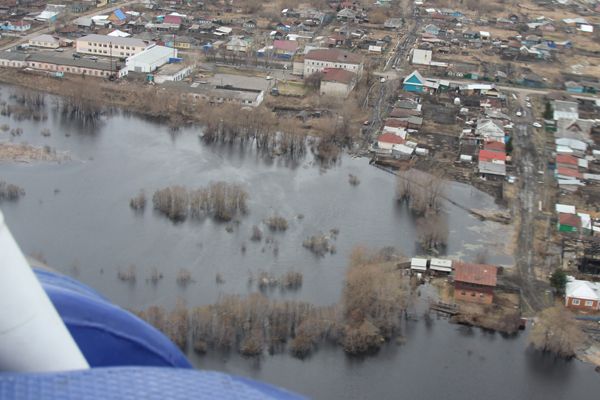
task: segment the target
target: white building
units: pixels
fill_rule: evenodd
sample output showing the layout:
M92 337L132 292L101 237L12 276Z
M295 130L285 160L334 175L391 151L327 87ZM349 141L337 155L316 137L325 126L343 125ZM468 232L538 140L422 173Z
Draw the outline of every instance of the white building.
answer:
M154 75L154 79L155 83L160 84L167 82L175 82L180 81L184 79L192 73L193 69L193 65L186 65L179 63L171 63L173 64L168 64L160 68L158 72Z
M414 49L413 51L412 64L421 65L430 65L432 60L432 50Z
M575 120L579 119L578 108L578 103L570 101L566 101L556 100L553 105L554 107L553 118L555 121L561 119Z
M338 68L353 72L360 78L363 68L363 60L360 55L337 49L316 49L307 53L304 58L304 76L307 77L316 72L321 72L325 69Z
M321 95L325 95L344 98L352 91L356 83L356 74L352 72L343 69L336 68L332 69L326 70L320 84L320 91Z
M154 46L127 58L126 67L128 71L133 72L149 73L168 63L170 58L177 57L177 50L175 49L162 46Z
M10 52L7 51L0 53L0 66L5 67L22 68L26 66L26 61L28 57L28 54L21 52L10 51Z
M424 272L427 271L427 265L428 259L424 258L415 257L411 259L411 265L410 269L412 270Z
M141 39L117 37L105 35L92 34L80 38L76 40L76 49L78 53L123 58L132 56L142 52L148 48L149 44Z
M46 48L56 48L60 47L60 40L48 34L43 34L33 38L28 41L28 44L31 46Z

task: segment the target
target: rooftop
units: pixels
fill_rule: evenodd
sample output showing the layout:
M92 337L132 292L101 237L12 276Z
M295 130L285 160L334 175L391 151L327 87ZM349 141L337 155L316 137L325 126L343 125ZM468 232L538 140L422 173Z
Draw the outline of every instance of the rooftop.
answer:
M47 53L37 53L29 56L28 61L41 62L59 65L104 70L109 70L118 69L115 67L119 67L123 64L113 61L100 59L96 61L85 58L73 58Z
M347 70L339 68L328 68L330 69L325 69L322 80L329 82L337 82L347 84L351 83L355 78L356 74Z
M317 49L311 51L306 54L305 59L308 60L313 60L329 62L336 62L350 64L362 64L362 58L359 54L352 53L338 49Z
M169 47L161 46L156 45L137 54L129 57L127 61L134 61L144 63L152 64L159 61L165 57L177 57L177 50Z
M139 47L143 47L147 46L147 43L141 39L128 37L117 37L105 35L91 34L77 39L77 41L83 41L101 43L107 43L117 45L134 46Z
M455 276L454 278L455 282L460 282L495 287L497 283L497 267L492 265L478 264L459 262L454 262Z

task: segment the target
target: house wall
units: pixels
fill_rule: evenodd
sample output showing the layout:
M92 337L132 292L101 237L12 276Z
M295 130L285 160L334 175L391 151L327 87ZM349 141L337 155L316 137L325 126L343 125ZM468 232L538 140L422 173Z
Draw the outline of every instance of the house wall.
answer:
M108 56L123 58L137 54L143 51L148 47L144 46L129 46L106 43L98 42L92 42L80 40L76 40L76 49L78 53Z
M0 66L5 67L22 68L26 66L26 62L25 61L11 60L0 59Z
M351 84L347 84L335 82L322 81L320 85L320 91L321 95L325 95L345 98L351 92L353 85Z
M571 297L567 297L565 302L566 307L573 309L580 310L596 310L600 309L600 306L597 300L591 300L579 299Z
M339 68L347 70L356 73L359 77L362 73L362 64L352 64L336 62L332 62L313 60L305 58L304 62L303 73L305 77L309 76L316 72L321 72L327 68Z
M405 83L404 85L403 83L403 88L405 91L412 92L423 92L424 90L423 86L419 85L409 84L411 83Z
M189 66L173 74L167 74L169 75L163 74L159 74L155 76L155 81L157 84L161 84L168 81L180 81L191 74L192 70L192 66Z
M378 146L380 149L387 150L392 150L393 146L393 143L385 142L378 141Z
M293 75L297 75L302 76L304 73L304 62L302 61L295 61L293 62L292 73Z
M54 42L41 41L35 40L30 40L29 43L29 45L38 47L49 48L57 48L60 46L59 45L58 41Z
M81 67L60 65L56 64L33 61L27 61L27 67L38 70L47 71L63 72L63 73L84 75L102 77L108 77L112 72L108 70L87 68Z
M454 296L456 300L476 303L483 304L491 304L493 301L493 289L486 287L479 287L468 285L462 284L459 282L455 282Z

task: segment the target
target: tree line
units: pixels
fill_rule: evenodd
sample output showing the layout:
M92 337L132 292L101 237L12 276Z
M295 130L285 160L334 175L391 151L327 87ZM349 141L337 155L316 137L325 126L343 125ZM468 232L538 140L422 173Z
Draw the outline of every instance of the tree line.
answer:
M399 335L401 317L409 305L414 294L409 277L396 267L396 258L391 259L385 253L356 248L352 254L341 299L338 303L328 306L316 306L307 302L274 300L256 292L247 296L233 295L223 295L214 304L188 309L180 304L174 310L166 311L160 307L152 307L138 314L166 334L184 350L188 347L187 337L191 338L191 347L201 354L210 350L232 350L248 356L259 355L266 351L272 353L286 351L297 357L305 357L325 342L341 346L347 354L356 355L377 351L385 342ZM301 275L294 273L284 275L282 283L291 287L301 284Z

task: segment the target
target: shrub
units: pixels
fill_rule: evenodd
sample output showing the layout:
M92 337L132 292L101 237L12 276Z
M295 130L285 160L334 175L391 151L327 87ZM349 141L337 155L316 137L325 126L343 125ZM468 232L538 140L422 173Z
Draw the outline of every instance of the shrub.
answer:
M284 218L280 216L276 215L274 215L265 220L265 224L268 226L271 231L283 231L287 230L288 226L288 221Z

